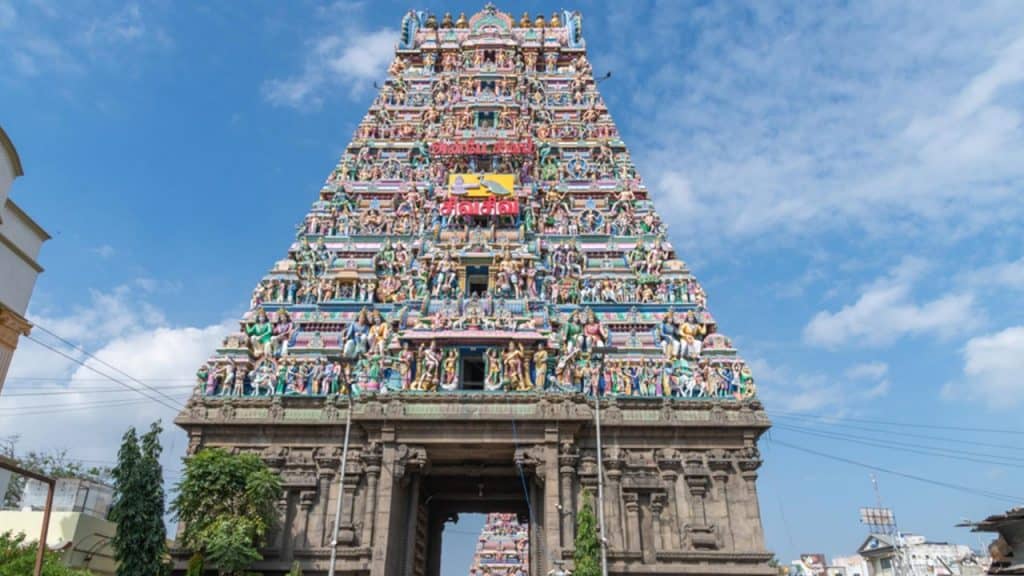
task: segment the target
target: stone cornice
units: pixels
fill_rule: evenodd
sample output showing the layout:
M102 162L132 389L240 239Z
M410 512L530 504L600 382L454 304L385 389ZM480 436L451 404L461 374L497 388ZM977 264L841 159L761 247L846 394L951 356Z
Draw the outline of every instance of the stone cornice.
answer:
M552 421L583 424L593 420L592 399L579 395L553 394L462 394L420 393L360 397L352 402L353 420L366 424L378 421L413 423L438 421L453 422L519 422L525 425ZM279 426L337 426L343 422L348 403L345 398L333 399L294 396L274 397L194 397L174 422L185 428L212 426L242 426L272 424ZM772 425L758 401L741 402L708 400L700 401L619 398L614 400L619 416L613 426L624 428L639 427L753 429L758 435Z
M27 336L30 332L32 324L22 316L13 310L0 303L0 343L4 344L12 349L16 348L19 335Z

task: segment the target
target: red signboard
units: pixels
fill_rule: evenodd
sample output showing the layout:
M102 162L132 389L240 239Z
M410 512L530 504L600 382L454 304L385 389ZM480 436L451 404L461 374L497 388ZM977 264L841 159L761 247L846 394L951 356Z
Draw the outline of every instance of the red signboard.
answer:
M483 201L466 201L451 199L446 200L440 207L440 213L444 215L449 215L453 214L462 216L469 215L475 216L482 215L517 215L519 212L519 205L517 201L511 200L495 200L493 197Z
M533 140L513 141L480 142L473 140L463 140L450 142L433 142L430 146L430 154L434 156L455 155L532 155L536 152Z

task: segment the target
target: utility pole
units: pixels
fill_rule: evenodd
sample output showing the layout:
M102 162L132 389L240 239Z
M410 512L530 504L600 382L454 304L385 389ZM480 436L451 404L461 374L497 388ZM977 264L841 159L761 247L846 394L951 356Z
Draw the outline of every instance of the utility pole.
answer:
M330 562L328 572L329 576L335 576L338 541L338 536L343 505L344 491L344 482L346 470L352 417L353 410L351 388L351 383L347 383L348 389L348 401L346 411L346 420L342 454L339 472L338 488L331 546Z
M598 370L594 376L595 418L598 477L598 517L599 521L602 576L608 576L607 555L607 542L604 509L604 478L600 412L600 378L604 370L604 356L603 351L595 355L597 359L596 363Z
M6 457L0 457L0 468L9 470L19 475L24 476L47 484L47 497L43 515L42 524L35 563L33 572L33 576L41 576L45 554L48 528L53 504L53 499L56 481L52 478L36 473L18 466L16 462Z

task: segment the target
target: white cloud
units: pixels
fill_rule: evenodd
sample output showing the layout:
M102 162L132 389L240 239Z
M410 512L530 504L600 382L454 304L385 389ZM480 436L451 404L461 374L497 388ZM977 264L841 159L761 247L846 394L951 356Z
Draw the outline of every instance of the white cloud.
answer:
M845 371L846 377L854 382L862 397L869 400L882 397L888 394L890 387L890 383L887 377L889 369L888 364L878 361L856 364ZM865 382L869 384L868 388L862 387Z
M118 11L100 18L94 18L87 24L82 32L82 39L86 45L116 44L129 43L142 39L146 34L146 26L138 4L132 3L124 6Z
M832 348L851 343L862 346L876 346L889 344L907 335L933 334L946 337L977 325L982 314L975 304L975 297L970 292L952 292L920 303L913 299L913 289L924 268L919 261L906 259L888 275L875 281L864 288L857 301L834 312L819 311L804 328L803 337L808 344Z
M969 283L978 288L991 287L999 287L1020 290L1024 290L1024 257L1017 260L998 263L975 270L968 274L966 279Z
M1020 378L1024 370L1024 326L1014 326L992 334L974 337L969 340L964 349L963 382L949 384L944 392L946 396L963 396L983 402L990 409L1006 410L1020 406L1024 395L1024 381Z
M108 244L103 244L91 250L94 253L102 259L108 259L113 256L116 252L115 248Z
M145 11L137 3L109 6L101 4L76 4L64 3L55 6L39 1L23 5L17 16L17 26L7 26L10 32L4 40L8 51L0 56L0 64L8 59L16 72L24 78L52 75L76 77L99 68L114 70L123 74L139 61L139 56L153 49L165 49L174 44L170 36L160 25L158 16L161 9L158 5L148 5ZM0 4L0 29L4 29L5 14L13 18L14 13L5 11L4 4Z
M188 441L172 422L176 412L127 390L80 365L62 358L28 339L22 339L13 360L8 380L0 396L0 436L20 435L19 448L23 450L48 450L67 448L73 458L111 462L115 460L121 436L130 425L142 430L158 419L163 421L164 468L170 475L176 472ZM189 396L196 370L218 346L225 335L237 329L237 322L227 321L203 327L172 326L159 310L143 300L146 291L130 287L120 287L109 293L94 292L89 305L75 308L68 314L42 317L30 314L30 319L91 351L96 357L181 402ZM136 388L141 388L130 379L77 352L37 329L33 336ZM54 395L27 395L41 392L61 392ZM59 421L59 426L43 425Z
M1016 2L992 2L969 7L953 4L897 4L879 1L824 4L813 10L787 2L738 7L716 3L689 10L670 10L657 6L608 11L601 23L610 47L594 56L596 70L614 69L616 79L601 88L610 95L612 111L630 108L645 110L623 126L638 163L669 223L689 232L681 240L709 250L755 239L785 240L843 234L874 239L925 237L940 244L991 231L994 225L1020 229L1024 208L1014 193L1024 176L1024 135L1020 114L1024 82L1024 15ZM685 214L671 206L676 197L700 211ZM690 183L682 196L666 183L679 180Z
M299 74L285 79L273 79L264 83L263 95L271 104L302 109L320 107L326 95L336 90L344 90L352 97L359 96L371 86L373 81L382 78L392 57L398 31L386 28L373 31L367 31L353 28L342 34L328 34L310 42L304 64Z
M757 358L749 361L757 383L759 394L771 411L792 412L819 412L826 411L834 414L843 413L846 397L839 382L830 379L823 374L811 374L794 371L783 365L773 364Z
M888 364L883 362L868 362L854 365L846 371L846 376L851 379L858 380L862 379L877 380L882 378L887 375L889 368Z

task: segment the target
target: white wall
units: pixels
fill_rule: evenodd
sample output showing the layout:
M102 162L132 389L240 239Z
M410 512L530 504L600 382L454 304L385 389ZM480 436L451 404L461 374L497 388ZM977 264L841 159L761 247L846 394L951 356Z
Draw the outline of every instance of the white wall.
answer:
M14 159L9 157L7 150L3 145L0 145L0 206L4 206L9 196L11 186L15 177L14 168Z
M42 244L47 238L45 234L27 218L13 202L8 200L0 213L0 267L0 278L5 279L0 284L0 301L20 315L24 316L38 273L35 266ZM16 248L12 248L8 243L13 244Z

